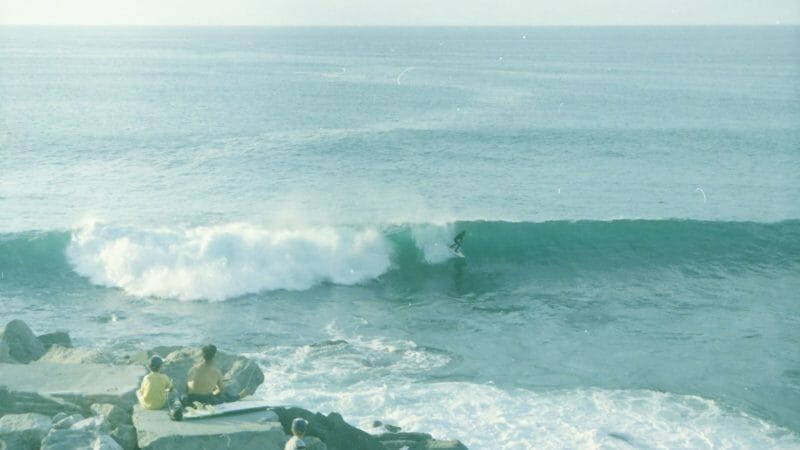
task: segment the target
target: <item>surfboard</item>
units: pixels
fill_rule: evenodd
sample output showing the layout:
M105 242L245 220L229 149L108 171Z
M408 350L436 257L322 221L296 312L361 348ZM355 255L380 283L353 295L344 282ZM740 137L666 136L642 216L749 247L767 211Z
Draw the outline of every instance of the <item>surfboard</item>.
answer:
M454 255L461 258L465 258L465 255L459 250L455 250L451 248L450 247L450 252Z
M187 407L183 413L183 420L191 420L216 417L235 414L265 410L271 408L267 402L254 400L240 400L240 401L211 405L202 404L197 407Z

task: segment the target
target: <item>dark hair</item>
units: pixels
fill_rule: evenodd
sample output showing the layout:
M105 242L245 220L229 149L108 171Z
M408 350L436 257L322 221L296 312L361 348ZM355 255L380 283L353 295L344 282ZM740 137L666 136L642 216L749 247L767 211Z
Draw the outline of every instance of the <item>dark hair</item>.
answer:
M296 418L292 421L291 428L292 433L301 434L306 432L308 426L308 422L302 418Z
M202 351L203 359L207 362L211 361L215 356L217 351L217 350L216 346L212 344L209 344L202 347Z
M161 367L163 362L162 358L158 355L154 355L150 358L149 362L149 366L150 370L155 372L160 370Z

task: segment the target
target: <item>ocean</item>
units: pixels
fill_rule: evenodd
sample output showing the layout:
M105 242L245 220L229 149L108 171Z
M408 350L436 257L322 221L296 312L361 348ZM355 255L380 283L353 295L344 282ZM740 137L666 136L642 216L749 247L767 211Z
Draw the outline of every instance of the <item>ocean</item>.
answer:
M767 27L271 28L94 28L0 27L0 318L25 320L37 333L66 329L76 345L119 351L145 350L160 345L216 344L223 351L248 355L263 367L266 379L254 397L326 413L337 410L351 423L373 433L375 420L464 442L470 449L800 449L800 26ZM466 232L460 258L447 247L461 230Z

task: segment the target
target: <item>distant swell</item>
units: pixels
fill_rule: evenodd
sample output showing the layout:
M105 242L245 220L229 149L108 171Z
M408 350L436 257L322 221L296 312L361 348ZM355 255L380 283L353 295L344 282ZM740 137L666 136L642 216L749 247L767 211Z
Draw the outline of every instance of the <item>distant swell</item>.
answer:
M443 225L419 224L273 229L244 223L200 227L151 229L92 223L69 232L29 232L0 235L0 273L50 278L74 271L97 285L124 289L130 296L221 300L261 291L280 290L305 290L324 283L347 285L378 282L391 274L393 282L448 275L446 268L458 261L447 247L456 232L467 231L463 246L467 266L475 273L497 273L520 268L526 273L548 276L617 270L660 270L673 267L699 272L724 270L732 273L773 269L793 270L800 267L800 220L775 223L731 222L712 222L681 220L618 220L614 221L555 221L538 223L483 221L459 222Z

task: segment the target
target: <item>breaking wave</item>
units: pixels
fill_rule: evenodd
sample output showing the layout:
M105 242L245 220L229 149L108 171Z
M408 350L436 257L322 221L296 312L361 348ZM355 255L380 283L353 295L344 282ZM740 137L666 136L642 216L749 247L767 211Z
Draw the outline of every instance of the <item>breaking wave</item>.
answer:
M674 267L696 270L761 270L771 267L791 268L800 265L800 220L771 223L672 220L619 220L611 221L579 221L523 222L469 221L446 224L421 224L271 228L243 223L193 227L147 228L90 222L71 231L28 232L0 235L0 272L21 272L43 276L72 271L98 285L122 289L131 295L145 297L222 300L256 292L275 290L305 290L324 283L351 285L379 281L387 274L435 276L441 268L462 260L476 270L500 272L513 265L555 276L552 268L566 269L574 273L632 268L640 269ZM466 230L463 249L466 259L456 258L448 247L454 234Z

